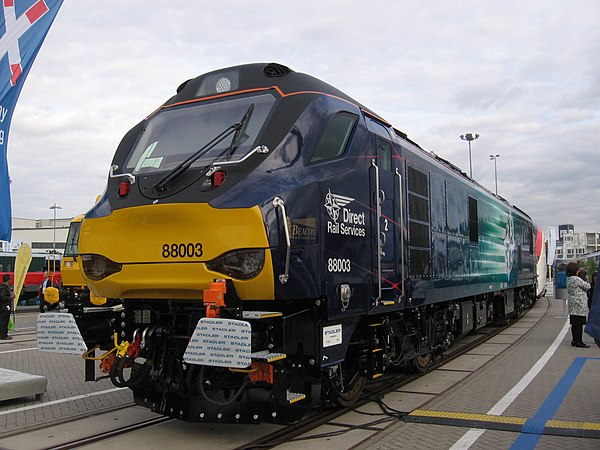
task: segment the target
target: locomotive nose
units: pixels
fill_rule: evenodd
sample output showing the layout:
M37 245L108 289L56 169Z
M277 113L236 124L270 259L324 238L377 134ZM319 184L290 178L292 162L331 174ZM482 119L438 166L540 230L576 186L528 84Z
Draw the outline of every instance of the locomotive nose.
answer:
M201 299L202 293L215 278L231 278L241 299L273 299L273 272L269 247L262 215L258 207L229 209L218 209L206 204L163 204L114 210L109 216L86 219L81 231L79 246L86 283L94 293L110 298L160 298Z

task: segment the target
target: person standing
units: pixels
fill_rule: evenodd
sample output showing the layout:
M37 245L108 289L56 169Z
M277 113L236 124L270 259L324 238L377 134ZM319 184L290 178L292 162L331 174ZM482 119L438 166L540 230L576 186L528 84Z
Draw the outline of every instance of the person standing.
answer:
M593 272L592 277L590 282L591 288L587 293L588 299L588 309L592 310L591 309L593 297L593 295L595 287L597 275L597 271Z
M597 272L594 272L592 279L592 287L591 291L593 296L589 314L587 320L585 328L585 333L592 337L599 348L600 346L600 288L595 287L595 279L597 275Z
M591 287L589 283L580 278L581 270L576 262L572 262L567 265L566 271L567 279L567 300L569 312L572 335L572 339L571 346L582 348L589 348L589 346L582 341L583 327L586 323L586 319L589 312L587 301L587 292Z
M11 290L9 285L10 275L4 273L0 287L0 340L11 340L13 337L8 335L8 326L10 318L11 310L12 297Z
M56 309L59 303L51 304L45 301L45 296L46 288L50 287L54 287L55 283L54 282L54 276L51 277L46 270L44 273L44 279L38 291L39 302L39 308L41 313L42 313Z

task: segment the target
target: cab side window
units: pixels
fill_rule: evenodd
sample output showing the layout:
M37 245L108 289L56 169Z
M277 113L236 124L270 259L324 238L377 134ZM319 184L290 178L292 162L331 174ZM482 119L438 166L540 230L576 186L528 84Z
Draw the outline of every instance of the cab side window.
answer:
M332 118L327 125L317 144L309 163L316 163L337 158L342 156L349 142L357 120L357 116L346 112L341 112Z
M392 144L388 141L378 136L376 137L377 153L377 161L379 166L384 170L390 172L392 171Z

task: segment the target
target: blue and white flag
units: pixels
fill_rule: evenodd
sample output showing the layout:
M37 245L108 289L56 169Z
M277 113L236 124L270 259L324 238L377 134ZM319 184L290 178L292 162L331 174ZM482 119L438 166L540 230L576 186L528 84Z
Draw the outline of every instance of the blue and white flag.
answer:
M0 240L11 241L11 215L10 184L7 160L7 145L9 130L13 112L19 95L34 60L63 1L64 0L0 0L2 4L2 15L0 25Z

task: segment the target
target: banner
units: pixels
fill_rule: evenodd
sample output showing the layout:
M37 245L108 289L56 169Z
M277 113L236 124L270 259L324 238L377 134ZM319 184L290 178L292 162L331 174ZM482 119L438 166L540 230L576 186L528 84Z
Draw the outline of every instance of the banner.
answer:
M18 251L15 261L14 280L14 300L13 311L15 311L20 294L23 287L25 278L32 259L32 251L28 244L22 244Z
M549 226L548 251L547 257L548 259L548 265L552 266L554 263L557 245L558 236L557 235L557 228ZM563 255L564 258L567 255Z
M10 124L15 105L29 71L36 56L61 5L63 0L2 0L2 15L0 19L0 240L11 241L11 218L10 183L7 159L7 143Z

